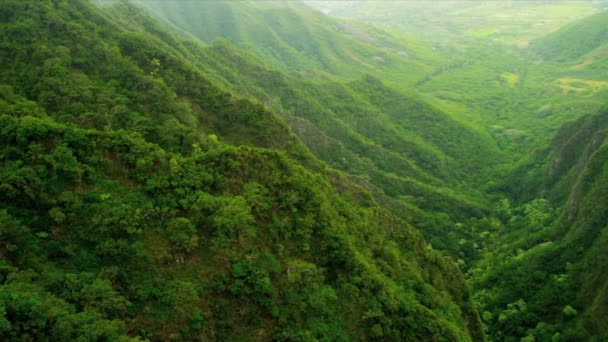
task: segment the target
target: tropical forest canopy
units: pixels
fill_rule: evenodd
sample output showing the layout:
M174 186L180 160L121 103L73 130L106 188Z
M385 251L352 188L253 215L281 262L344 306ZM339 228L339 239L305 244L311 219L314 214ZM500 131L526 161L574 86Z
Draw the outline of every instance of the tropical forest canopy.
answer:
M169 340L230 341L608 341L608 1L321 1L3 0L0 7L0 339L8 341L165 341Z

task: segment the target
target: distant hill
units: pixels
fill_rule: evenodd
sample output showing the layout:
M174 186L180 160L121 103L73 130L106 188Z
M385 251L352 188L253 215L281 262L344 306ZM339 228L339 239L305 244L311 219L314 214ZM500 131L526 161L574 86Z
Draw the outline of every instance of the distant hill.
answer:
M412 84L434 68L441 60L427 45L413 39L406 39L366 25L339 20L325 15L296 1L176 1L147 0L134 2L150 11L174 28L198 38L204 42L209 43L221 36L238 47L255 54L269 64L288 70L314 73L321 71L343 76L361 75L365 73L380 74L398 84Z
M393 208L394 213L407 220L414 220L421 226L429 213L441 213L449 218L443 225L448 226L471 215L478 216L487 209L482 203L480 192L467 190L462 184L487 182L488 169L501 160L502 156L489 134L472 123L465 123L434 107L415 95L407 95L388 86L374 77L368 76L349 82L334 79L310 80L289 74L265 64L250 54L238 50L225 41L216 41L196 58L196 62L212 77L232 91L254 97L283 116L294 132L316 156L335 168L356 177L358 183L369 189L382 204ZM429 224L424 231L427 238L436 237L438 241L434 245L444 250L445 244L439 242L436 224Z
M592 53L608 44L608 10L603 12L590 16L567 25L559 30L532 42L531 47L533 50L544 58L560 62L570 62Z

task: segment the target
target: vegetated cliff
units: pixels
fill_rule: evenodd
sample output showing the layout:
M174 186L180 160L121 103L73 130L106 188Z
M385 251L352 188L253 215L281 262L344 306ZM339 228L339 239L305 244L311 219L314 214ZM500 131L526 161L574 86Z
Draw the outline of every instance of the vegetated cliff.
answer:
M608 227L608 110L598 114L587 116L563 126L557 134L548 148L539 152L522 165L507 182L506 191L512 194L521 208L512 211L503 205L503 210L509 211L507 222L497 247L472 273L472 281L478 302L482 303L483 316L490 328L490 335L497 338L532 336L539 339L553 338L558 341L583 340L602 340L607 338L607 306Z
M298 72L282 67L254 49L251 53L235 48L227 39L215 39L210 45L187 55L189 61L203 70L216 82L235 94L251 97L276 111L315 155L333 167L352 175L355 181L370 190L378 201L392 210L397 215L416 224L435 247L456 257L462 232L456 232L455 223L483 216L488 207L478 185L485 184L491 171L504 157L487 131L471 122L467 122L428 103L418 94L396 90L383 80L370 75L359 76L354 80L338 77L309 66L314 72ZM167 12L156 13L169 21L172 11L183 13L182 26L193 35L204 28L214 31L213 21L192 23L198 13L225 15L219 8L232 8L234 4L219 2L204 3L174 2L159 4L166 7ZM247 9L248 17L243 19L241 30L245 32L278 29L267 22L253 19L262 16L258 7L248 2ZM282 3L273 15L279 17L285 15L284 11L303 11L308 16L322 14L297 6L293 8ZM137 17L141 22L150 20L130 12L122 20L128 25ZM284 19L299 32L306 32L305 23ZM318 37L311 33L302 36L318 45L323 45ZM252 38L248 43L250 47L265 48L264 44ZM335 44L344 43L340 37L330 37ZM403 81L412 79L416 75L406 74ZM155 2L144 2L143 6L152 7ZM324 27L332 18L323 18ZM341 60L352 67L352 63ZM450 231L448 239L445 231Z

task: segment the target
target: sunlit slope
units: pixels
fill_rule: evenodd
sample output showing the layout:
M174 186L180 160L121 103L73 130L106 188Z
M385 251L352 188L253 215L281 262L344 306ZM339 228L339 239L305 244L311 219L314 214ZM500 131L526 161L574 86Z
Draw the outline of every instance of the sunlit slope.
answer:
M102 11L84 0L28 1L5 1L1 9L0 140L0 340L248 340L351 340L356 339L484 341L483 332L462 276L455 265L428 247L415 229L376 204L369 194L341 173L326 168L304 146L281 117L259 103L227 91L228 84L200 69L190 58L205 55L199 44L178 39L137 9L123 3Z
M410 84L422 77L436 65L440 60L430 48L413 39L406 39L365 25L342 21L329 17L298 2L250 1L212 1L140 1L136 3L152 12L167 23L183 32L193 35L210 44L215 38L223 37L238 47L253 53L265 61L275 66L289 70L315 74L322 71L343 76L360 75L364 73L380 74L398 84Z
M603 12L577 21L556 32L534 42L531 49L549 63L555 64L560 70L553 84L560 90L562 94L584 98L605 98L608 94L608 83L606 75L608 75L608 29L606 23L608 19L608 11Z
M596 50L608 44L608 10L574 22L564 27L559 30L533 42L532 49L544 58L550 60L554 60L560 62L571 62L590 54ZM588 61L587 64L592 64L592 61Z
M603 76L607 69L603 59L602 48L569 63L558 63L540 59L533 51L501 46L491 43L476 43L470 45L465 53L449 64L439 68L416 84L417 89L440 102L462 107L476 114L476 118L489 130L500 143L502 148L527 153L539 145L546 144L564 122L575 119L587 113L597 111L604 104L608 89L608 84ZM593 64L582 65L587 57Z
M276 107L283 114L302 117L313 123L327 135L339 140L348 147L357 148L356 144L373 145L384 150L397 152L402 157L410 160L413 166L410 175L424 177L423 173L429 174L447 183L467 178L475 169L479 170L487 160L477 154L466 155L473 150L496 151L495 144L486 132L473 124L462 122L413 94L408 95L392 88L376 78L369 75L348 83L334 78L312 81L298 78L280 71L245 54L222 42L217 42L207 49L209 70L226 70L228 66L233 71L223 73L221 77L237 90L257 97L270 107ZM358 154L365 154L362 149Z

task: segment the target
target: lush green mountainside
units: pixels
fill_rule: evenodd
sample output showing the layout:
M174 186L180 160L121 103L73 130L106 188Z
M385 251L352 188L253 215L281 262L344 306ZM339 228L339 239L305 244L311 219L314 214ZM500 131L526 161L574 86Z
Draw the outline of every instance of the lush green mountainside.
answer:
M180 40L127 4L101 10L84 0L6 1L0 9L0 69L0 336L5 340L124 340L142 338L157 340L351 340L358 339L483 341L483 333L461 273L454 264L425 244L418 231L376 204L371 195L342 174L328 168L311 154L280 116L271 109L228 91L233 84L222 79L222 72L202 70L195 61L202 56L212 57L196 43Z
M171 338L239 339L258 336L262 339L298 339L327 338L343 340L366 336L397 339L446 338L463 341L480 332L463 280L455 266L445 262L436 252L429 251L415 231L366 199L363 193L343 187L343 198L320 177L308 173L277 152L216 144L184 154L170 153L128 133L88 131L58 124L49 118L15 117L3 115L2 154L12 156L3 166L2 199L3 276L2 301L4 310L2 336L7 339L29 336L32 340L48 334L60 340L81 337L114 339L119 332L160 340ZM345 197L364 196L358 203Z
M138 5L151 9L161 22L124 0L99 8L84 0L6 1L0 11L0 340L333 340L484 341L486 334L495 341L601 341L608 338L608 308L608 226L608 111L561 125L606 105L605 47L589 38L604 31L596 16L581 20L535 43L530 51L495 43L539 35L541 27L526 35L498 22L496 33L472 32L448 63L414 41L358 24L338 21L293 2L137 1ZM573 8L582 11L588 4L540 6L536 3L503 3L506 21L521 10ZM468 3L451 17L484 12L490 7ZM458 267L436 249L454 256L475 292L470 293ZM559 48L571 44L578 47L576 56ZM527 155L512 172L508 162ZM546 142L548 148L526 155ZM472 25L484 28L492 18ZM556 55L538 59L544 50Z
M410 85L432 70L441 60L429 47L413 39L407 39L361 24L336 20L295 1L161 1L134 1L153 13L174 28L195 36L208 44L218 37L223 37L238 47L253 53L272 65L312 77L319 71L323 71L343 76L354 76L366 73L376 74L399 85Z
M559 62L567 62L575 60L590 53L604 45L608 44L608 14L608 10L572 23L538 40L532 42L532 49L546 59L555 60Z
M255 98L282 115L302 141L319 157L333 167L347 172L355 177L355 181L372 192L377 200L402 218L415 222L436 247L455 256L458 252L458 233L454 233L446 240L444 231L452 229L456 223L479 217L488 209L482 194L475 188L492 182L490 178L504 158L489 133L475 124L468 115L449 115L440 103L431 105L415 92L402 93L374 77L367 75L348 82L332 76L319 76L312 80L297 73L290 73L236 49L224 40L217 40L190 60L231 91ZM262 22L248 23L258 30L274 27ZM196 13L191 2L166 4L178 8L182 5ZM250 10L253 18L260 16L257 9ZM216 1L209 4L196 6L219 6ZM306 31L302 23L292 23L301 26L298 31ZM221 6L233 6L229 1ZM309 35L307 39L317 39Z
M136 132L169 150L182 151L190 148L191 144L205 139L209 133L217 134L234 144L245 144L282 150L300 161L314 163L312 156L280 118L257 103L235 97L211 82L201 70L196 68L182 56L189 50L159 25L150 20L135 21L137 9L126 6L115 9L117 13L92 11L84 2L35 6L26 1L21 7L6 6L3 18L7 23L14 23L3 28L4 39L1 82L12 86L17 92L38 103L61 122L99 130L126 130ZM128 16L131 10L134 15L131 27L121 26L106 17L114 15ZM51 17L47 28L37 23L52 9L64 16ZM99 44L99 40L110 33L101 31L99 22L109 26L112 40ZM84 7L88 11L72 20L67 11L75 11ZM88 20L81 23L75 20L87 15ZM78 36L95 35L87 40Z
M222 42L217 42L205 51L213 62L203 66L207 70L214 70L236 91L262 99L267 106L274 108L288 119L295 116L314 124L325 135L338 141L361 157L380 158L366 151L373 149L383 154L392 154L403 166L391 170L431 183L451 183L476 175L488 160L475 153L467 156L467 152L476 149L497 152L495 144L487 133L473 124L463 122L414 96L410 96L390 88L374 77L369 76L350 82L328 79L318 82L307 81L284 73L260 62ZM348 164L340 165L340 156L327 155L327 161L337 167L352 167ZM314 148L318 143L312 138L304 141L314 150L323 153L323 148ZM447 139L450 134L460 136L460 140ZM396 167L385 163L384 168Z
M502 234L498 237L497 248L489 251L476 268L470 271L472 282L484 321L490 328L490 336L502 340L534 337L538 340L577 341L588 340L601 341L607 338L608 279L606 278L608 247L608 111L604 110L601 114L584 117L563 127L556 136L548 149L540 152L520 167L508 183L510 190L523 204L511 209L507 201L502 201L498 207L505 223Z
M576 139L590 132L574 125L576 133L564 128L554 140L552 150L534 167L526 166L513 174L511 187L502 189L515 199L512 206L508 200L496 201L494 217L474 218L489 207L483 195L470 202L471 186L456 187L462 174L481 175L480 168L487 167L485 182L505 173L497 168L497 160L478 160L494 155L494 149L480 148L485 133L471 125L458 125L458 116L470 111L480 113L481 121L491 128L502 147L519 155L549 141L555 130L565 121L594 111L605 103L606 90L598 68L574 65L570 68L548 63L529 64L534 58L531 52L480 41L467 46L451 64L440 67L417 82L416 87L426 93L428 101L393 90L375 77L366 76L350 82L321 77L307 81L256 60L218 41L205 51L213 56L215 66L207 65L204 70L223 70L216 73L228 88L263 100L266 105L277 110L315 154L336 167L355 175L355 180L369 189L382 204L413 219L434 245L453 253L465 269L473 266L469 274L490 335L497 340L527 339L569 341L603 337L604 281L601 274L588 267L592 264L603 270L605 266L596 256L602 254L603 240L591 245L599 228L579 229L586 233L563 233L571 223L563 219L565 203L581 196L590 198L578 207L584 213L574 226L587 227L582 218L600 215L603 209L589 209L605 188L603 178L586 178L594 194L585 195L574 190L583 177L580 172L591 161L585 157L591 140L582 143ZM568 172L548 171L553 163L562 165ZM460 134L467 145L455 143ZM458 115L445 112L456 108ZM580 168L567 168L575 162ZM601 125L594 120L589 127ZM428 120L438 125L424 125Z

